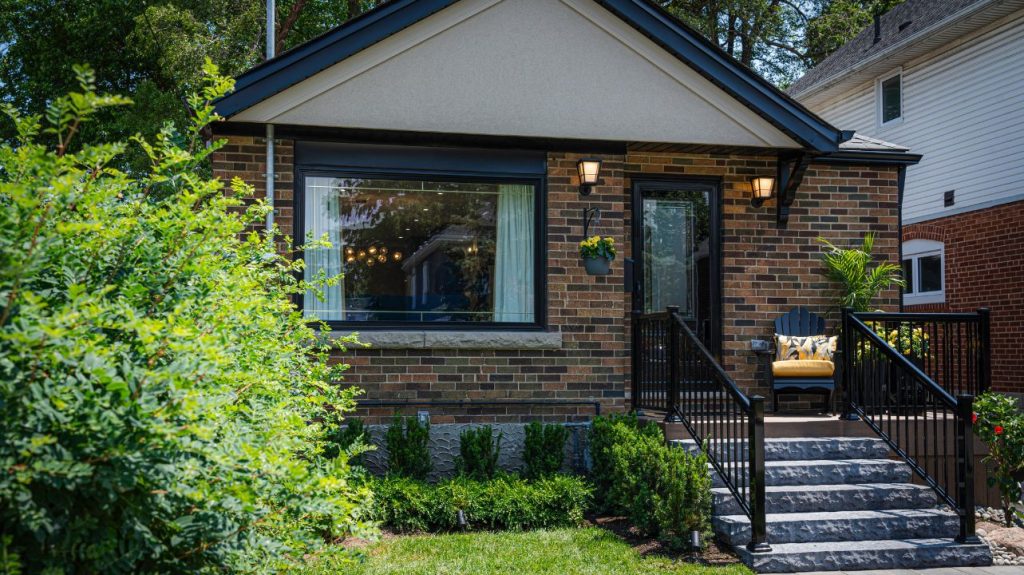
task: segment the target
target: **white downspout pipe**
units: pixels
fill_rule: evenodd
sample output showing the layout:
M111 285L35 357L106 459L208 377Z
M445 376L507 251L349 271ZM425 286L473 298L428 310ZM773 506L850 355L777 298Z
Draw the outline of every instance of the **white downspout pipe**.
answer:
M272 233L274 222L275 153L274 148L274 125L269 123L266 126L266 155L266 182L265 187L266 191L265 198L269 208L266 218L266 230L268 234ZM266 60L274 58L275 54L276 28L276 13L275 0L266 0Z

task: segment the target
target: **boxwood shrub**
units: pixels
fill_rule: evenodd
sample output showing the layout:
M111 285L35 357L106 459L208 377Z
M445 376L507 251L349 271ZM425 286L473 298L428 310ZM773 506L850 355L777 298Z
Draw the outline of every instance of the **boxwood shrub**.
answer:
M527 481L516 476L503 474L487 481L480 481L461 476L436 484L400 477L388 477L375 480L372 487L374 494L373 517L385 527L396 532L414 532L418 531L441 532L464 529L521 530L577 526L581 524L592 500L592 487L584 478L568 475L550 475L535 481ZM459 525L459 510L462 510L466 525Z

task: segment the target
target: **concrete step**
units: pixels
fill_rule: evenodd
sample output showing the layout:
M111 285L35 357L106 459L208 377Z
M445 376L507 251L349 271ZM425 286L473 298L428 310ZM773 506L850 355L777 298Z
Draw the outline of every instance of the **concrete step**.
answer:
M777 543L791 543L885 539L928 538L952 538L957 535L959 527L959 517L949 509L929 509L872 510L794 513L767 513L767 540L773 545ZM713 516L713 529L720 539L731 545L745 545L750 539L750 522L746 515Z
M910 481L912 471L904 462L879 459L848 459L838 460L766 461L765 466L766 486L803 485L867 484L874 483L906 483ZM725 487L724 482L718 474L711 471L713 487Z
M842 438L774 438L765 440L765 461L816 460L855 459L887 459L889 454L888 446L880 439L870 438L840 437ZM713 447L726 453L729 460L748 457L747 441L730 441ZM693 453L698 451L696 442L691 439L672 440L671 443Z
M936 507L938 500L934 492L930 487L905 483L872 483L874 484L770 486L766 486L766 509L773 513L821 512L827 511L850 510L925 509ZM712 489L714 515L738 515L743 513L736 499L726 487Z
M905 539L901 540L876 540L805 543L771 543L772 551L767 553L752 554L743 546L737 546L736 550L742 561L758 573L781 573L814 571L914 569L948 567L987 566L992 564L991 552L986 544L958 544L949 539Z

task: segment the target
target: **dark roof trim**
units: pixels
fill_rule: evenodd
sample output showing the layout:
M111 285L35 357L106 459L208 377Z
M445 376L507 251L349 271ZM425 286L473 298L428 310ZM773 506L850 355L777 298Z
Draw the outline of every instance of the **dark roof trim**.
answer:
M842 140L842 133L803 107L678 20L647 0L594 0L599 4L648 37L808 149L819 152L834 152ZM237 78L235 91L216 102L217 113L229 117L256 104L449 6L459 0L393 0L327 33L254 68Z
M888 165L906 166L918 164L922 158L922 155L899 151L840 151L835 153L818 155L813 158L813 162L825 164Z
M718 47L665 11L647 0L594 0L615 14L721 88L808 149L821 152L835 151L843 140L842 133L727 54Z
M221 116L229 117L262 101L371 46L453 4L459 0L396 0L386 3L318 37L288 51L249 70L236 79L235 91L216 102L216 110Z

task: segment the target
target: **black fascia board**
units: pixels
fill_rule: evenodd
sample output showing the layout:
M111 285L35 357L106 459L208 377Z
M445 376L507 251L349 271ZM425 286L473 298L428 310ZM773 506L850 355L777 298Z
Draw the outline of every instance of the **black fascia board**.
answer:
M328 32L253 68L236 78L235 90L215 103L216 112L223 117L229 117L258 103L298 83L457 2L459 0L396 0L384 4Z
M922 160L923 155L900 151L864 150L842 150L834 153L818 155L811 158L814 163L845 165L887 165L908 166L917 164Z
M820 118L709 41L704 36L648 0L594 0L600 4L744 104L763 118L810 150L825 153L837 150L840 143L846 139L845 134Z
M677 19L647 0L594 0L623 20L808 149L820 153L835 152L844 134L822 120ZM235 91L214 103L217 113L226 118L254 105L453 4L459 0L396 0L381 5L325 34L257 66L236 79Z

